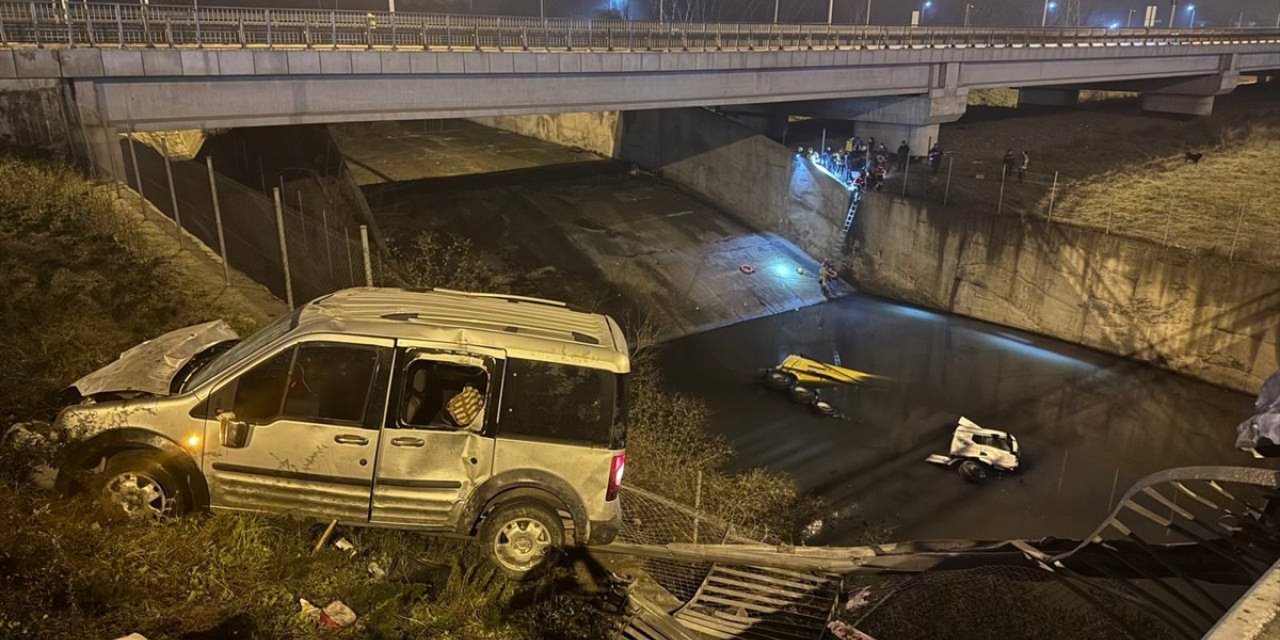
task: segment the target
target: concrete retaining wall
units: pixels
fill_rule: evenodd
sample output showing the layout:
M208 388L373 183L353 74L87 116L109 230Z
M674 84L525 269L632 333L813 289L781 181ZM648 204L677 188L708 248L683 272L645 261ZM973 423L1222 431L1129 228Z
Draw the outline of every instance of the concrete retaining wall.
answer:
M1280 363L1280 271L1162 247L1149 242L1060 225L1024 221L1012 216L973 215L881 194L870 194L861 206L852 228L846 275L864 291L1063 339L1146 362L1221 385L1253 394Z
M63 117L61 89L59 80L0 80L0 142L21 147L46 149L63 153L68 152L70 133L68 127L68 120Z
M583 149L610 158L617 157L618 147L619 111L604 111L520 116L500 116L471 118L476 123L565 146Z
M620 158L658 172L661 176L694 191L755 228L779 234L815 258L835 256L842 241L841 232L850 202L850 193L840 183L778 143L724 117L700 108L623 112Z

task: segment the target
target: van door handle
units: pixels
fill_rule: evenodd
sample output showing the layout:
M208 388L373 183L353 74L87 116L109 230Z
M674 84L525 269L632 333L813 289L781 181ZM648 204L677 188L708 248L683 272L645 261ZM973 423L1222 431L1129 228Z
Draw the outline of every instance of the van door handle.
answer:
M345 434L341 435L335 436L334 441L340 444L367 445L369 441L366 437L356 435Z
M423 439L411 437L398 437L391 440L391 445L398 447L422 447L425 443Z

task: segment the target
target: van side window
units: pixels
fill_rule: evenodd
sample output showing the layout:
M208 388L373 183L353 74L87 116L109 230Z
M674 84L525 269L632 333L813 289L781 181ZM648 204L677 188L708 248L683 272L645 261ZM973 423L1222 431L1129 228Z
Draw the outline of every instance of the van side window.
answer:
M401 396L400 422L404 427L434 429L460 429L477 425L477 419L484 415L488 404L489 376L484 368L458 363L422 359L412 362L406 369Z
M288 374L295 350L290 348L259 364L240 376L236 385L233 410L238 419L251 423L265 423L273 419L279 414L288 378Z
M609 372L573 366L509 358L503 393L503 407L498 436L522 436L588 445L611 446L613 438L614 402L616 391L616 376Z
M333 343L306 343L299 347L291 370L282 416L294 420L309 422L363 423L378 362L378 351L376 347Z

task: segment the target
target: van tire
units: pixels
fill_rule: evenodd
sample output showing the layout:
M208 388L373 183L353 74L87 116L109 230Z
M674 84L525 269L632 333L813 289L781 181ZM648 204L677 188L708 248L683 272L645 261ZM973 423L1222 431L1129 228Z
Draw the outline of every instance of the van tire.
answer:
M509 579L520 582L534 580L546 574L560 557L565 537L563 524L560 517L554 510L536 502L522 501L498 506L486 516L479 529L479 537L484 553L493 566Z
M985 465L979 462L972 460L964 460L958 467L958 472L961 477L968 482L977 484L986 480L991 474L991 470Z
M143 519L186 515L192 508L190 496L181 490L182 484L175 473L160 461L158 453L148 450L126 450L112 456L108 459L103 472L94 476L90 484L90 490L101 511L106 516Z
M820 399L815 398L815 399L810 406L811 409L816 415L827 418L833 418L837 416L838 412L834 405Z

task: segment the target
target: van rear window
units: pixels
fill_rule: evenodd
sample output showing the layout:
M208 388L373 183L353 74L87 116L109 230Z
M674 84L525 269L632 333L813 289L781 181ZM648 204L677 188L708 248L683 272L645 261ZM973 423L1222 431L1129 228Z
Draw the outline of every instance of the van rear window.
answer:
M566 365L517 359L509 359L502 396L502 413L498 430L499 437L525 437L561 442L615 448L622 448L621 420L615 420L617 390L617 376L611 372Z

